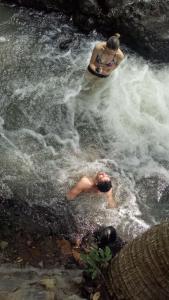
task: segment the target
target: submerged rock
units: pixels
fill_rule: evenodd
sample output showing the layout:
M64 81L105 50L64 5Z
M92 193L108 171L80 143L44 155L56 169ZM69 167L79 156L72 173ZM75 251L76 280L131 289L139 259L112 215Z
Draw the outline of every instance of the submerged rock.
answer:
M71 38L67 39L63 40L65 41L60 42L59 47L61 50L65 50L69 49L73 41L73 39Z

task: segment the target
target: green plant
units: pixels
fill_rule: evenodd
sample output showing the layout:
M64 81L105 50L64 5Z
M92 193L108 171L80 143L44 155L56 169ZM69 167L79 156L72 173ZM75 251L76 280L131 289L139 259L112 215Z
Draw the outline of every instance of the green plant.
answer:
M112 257L112 254L110 248L107 246L103 249L96 247L91 249L89 253L85 254L81 254L81 258L84 263L85 263L86 269L86 270L90 275L92 279L92 280L96 278L102 277L102 271L107 268L108 264Z

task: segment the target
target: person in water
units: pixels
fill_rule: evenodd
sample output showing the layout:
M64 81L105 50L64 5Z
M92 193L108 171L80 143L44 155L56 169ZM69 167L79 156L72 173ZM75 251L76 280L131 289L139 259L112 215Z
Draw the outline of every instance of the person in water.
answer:
M74 200L80 193L87 192L92 192L98 194L103 193L105 196L107 203L107 208L113 208L117 207L117 205L114 198L113 199L112 188L112 184L109 175L104 172L98 172L94 177L90 177L84 176L77 182L75 186L70 189L66 196L68 200Z
M124 58L124 54L123 53L120 49L120 34L116 33L115 35L110 37L107 41L108 42L99 42L95 47L92 53L92 54L88 68L88 71L95 76L103 78L108 77L111 73L111 72L115 70Z

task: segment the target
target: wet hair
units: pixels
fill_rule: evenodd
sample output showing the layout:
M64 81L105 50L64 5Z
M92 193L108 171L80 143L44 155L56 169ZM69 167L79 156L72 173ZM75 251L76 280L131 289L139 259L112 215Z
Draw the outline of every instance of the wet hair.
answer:
M115 228L112 226L108 226L104 228L103 228L97 232L98 245L100 248L104 248L104 247L109 245L115 242L117 237L117 234Z
M117 33L115 35L110 37L107 42L106 45L109 49L116 50L119 48L120 44L120 39L119 41L120 37L120 35L121 34Z
M102 181L98 182L96 186L97 186L97 187L100 192L107 192L112 188L112 184L110 180L105 180L107 181Z

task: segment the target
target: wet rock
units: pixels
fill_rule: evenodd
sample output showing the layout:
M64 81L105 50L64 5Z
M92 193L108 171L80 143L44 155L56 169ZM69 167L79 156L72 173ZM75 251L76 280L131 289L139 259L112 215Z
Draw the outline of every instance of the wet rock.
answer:
M90 15L90 16L94 15L97 16L99 14L100 8L98 4L97 0L82 0L84 1L79 1L78 3L80 12L85 15Z
M0 264L8 262L14 263L19 266L22 267L29 265L40 268L52 267L60 265L73 269L76 267L76 261L72 249L72 244L67 239L72 239L72 232L73 234L78 230L74 227L75 222L67 213L65 209L63 209L62 213L58 213L59 209L56 212L54 208L50 209L49 207L42 207L37 205L29 206L29 204L24 201L9 199L4 199L0 198L0 255Z
M166 205L167 203L168 205L169 199L169 185L167 185L163 191L161 197L160 201L161 203Z
M69 49L71 45L73 40L72 39L72 38L68 39L67 39L61 42L60 41L59 47L61 50L65 50Z
M74 24L78 26L82 32L86 32L87 33L96 28L96 18L94 16L86 17L87 16L78 12L74 14L73 18Z
M153 215L153 222L154 220L158 223L162 221L163 220L168 218L169 204L169 192L168 179L163 176L156 174L156 175L144 178L144 177L139 180L136 184L137 192L138 190L139 200L139 204L142 212L144 216L145 220L149 218L151 214L152 217Z
M0 238L13 235L20 231L26 232L33 236L38 236L38 234L43 236L47 236L52 234L60 236L70 236L72 232L76 232L76 227L74 219L70 209L67 202L62 204L59 210L59 205L56 210L54 208L46 207L38 205L34 205L30 206L26 201L11 199L4 199L0 198Z
M48 133L47 132L45 128L43 127L39 127L37 130L37 132L44 136Z
M121 23L120 27L121 27L124 39L135 49L140 53L147 58L151 59L155 59L164 62L169 62L169 54L167 53L167 49L169 46L168 26L169 24L169 3L165 1L153 1L147 2L143 1L139 1L132 4L133 5L129 4L124 8L120 18Z
M28 7L50 10L61 10L72 16L75 24L82 30L86 32L96 29L107 36L111 35L115 32L120 32L122 36L122 41L128 44L132 48L145 57L151 60L165 62L169 62L169 54L168 50L169 46L169 37L168 33L169 23L169 2L165 0L154 0L150 1L138 0L122 0L118 1L112 0L107 0L103 1L99 0L87 0L83 1L79 0L73 0L69 1L61 0L38 0L34 1L22 0L15 0L16 4L24 5ZM62 44L63 48L67 47L67 44ZM9 0L6 2L14 2L13 0Z
M45 0L46 5L48 8L50 1L52 5L53 8L54 6L55 10L57 6L58 7L65 12L70 14L74 12L76 9L77 5L77 1L75 0L71 0L67 1L63 0L49 0L51 1Z
M104 6L108 9L115 8L119 3L119 5L123 5L124 3L125 2L121 0L120 2L119 0L117 4L117 1L113 0L105 0L104 2ZM101 5L101 0L100 3Z

